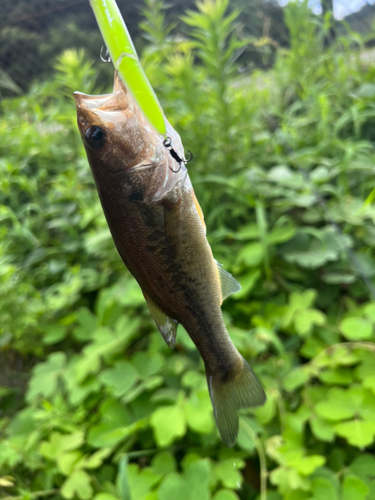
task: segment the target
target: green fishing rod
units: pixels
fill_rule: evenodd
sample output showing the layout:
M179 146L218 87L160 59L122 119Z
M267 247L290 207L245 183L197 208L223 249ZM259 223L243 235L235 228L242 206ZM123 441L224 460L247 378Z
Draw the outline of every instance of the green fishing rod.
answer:
M152 127L161 135L166 137L166 125L162 109L153 89L141 65L130 35L115 0L89 0L108 51L115 68L124 84L132 94L142 112Z

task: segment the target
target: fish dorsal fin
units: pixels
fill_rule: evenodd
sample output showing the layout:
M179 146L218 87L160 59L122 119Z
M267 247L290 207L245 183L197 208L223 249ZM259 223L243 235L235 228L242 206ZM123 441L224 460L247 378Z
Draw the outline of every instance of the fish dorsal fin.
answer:
M170 348L174 349L177 330L178 322L165 314L155 303L150 297L143 292L145 298L151 314L159 330L167 344Z
M237 280L229 273L222 267L222 264L215 260L215 263L218 271L219 279L221 287L221 301L225 300L228 296L241 290L241 286Z

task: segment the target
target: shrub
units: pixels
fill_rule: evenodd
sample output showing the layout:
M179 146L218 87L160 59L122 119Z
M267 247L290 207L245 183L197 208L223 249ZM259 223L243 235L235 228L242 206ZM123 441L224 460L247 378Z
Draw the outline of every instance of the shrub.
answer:
M279 50L274 69L245 76L238 75L236 61L243 47L253 40L240 40L235 28L236 12L227 15L227 0L203 0L196 11L183 16L189 40L174 40L163 20L162 4L155 2L158 22L144 21L150 45L145 49L144 64L166 113L195 157L189 171L206 218L209 240L215 256L242 283L242 290L222 305L233 343L253 365L269 396L265 406L242 416L237 447L229 450L222 446L213 419L202 363L187 333L178 329L176 350L171 352L155 329L139 289L115 251L98 199L76 126L74 105L66 90L92 91L94 83L91 64L77 51L62 54L53 80L33 86L28 95L1 102L0 217L0 296L1 396L0 489L8 499L52 498L164 500L260 498L294 500L325 498L367 500L375 497L374 466L375 407L374 322L374 206L364 201L375 186L373 173L375 105L374 69L361 66L358 52L360 41L350 32L326 50L322 42L325 29L308 10L306 3L290 3L284 11L291 37L290 50Z

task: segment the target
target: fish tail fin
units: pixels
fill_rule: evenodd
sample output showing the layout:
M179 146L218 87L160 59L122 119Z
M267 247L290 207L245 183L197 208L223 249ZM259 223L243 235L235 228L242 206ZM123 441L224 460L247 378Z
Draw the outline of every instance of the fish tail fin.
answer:
M266 395L259 381L248 363L240 356L241 363L226 377L226 381L223 381L220 372L206 370L209 390L217 426L223 442L226 446L231 447L234 445L238 434L239 423L238 410L241 408L261 406L266 400Z

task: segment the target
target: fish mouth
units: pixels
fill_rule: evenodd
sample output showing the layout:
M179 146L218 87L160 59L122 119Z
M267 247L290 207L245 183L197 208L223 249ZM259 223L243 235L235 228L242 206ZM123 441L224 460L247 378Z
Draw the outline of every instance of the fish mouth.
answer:
M78 125L83 135L91 125L97 125L112 129L118 124L126 121L129 117L130 112L128 95L124 88L118 88L112 93L97 95L90 95L77 91L73 93L76 105L78 118Z
M104 111L124 111L129 105L128 92L117 71L115 71L114 77L113 92L111 93L99 95L91 95L76 91L73 94L77 108L83 108L92 112L103 110Z
M125 95L120 91L114 93L99 95L91 95L85 94L81 92L75 91L73 95L78 109L82 109L93 112L106 111L124 111L128 106L127 100Z

